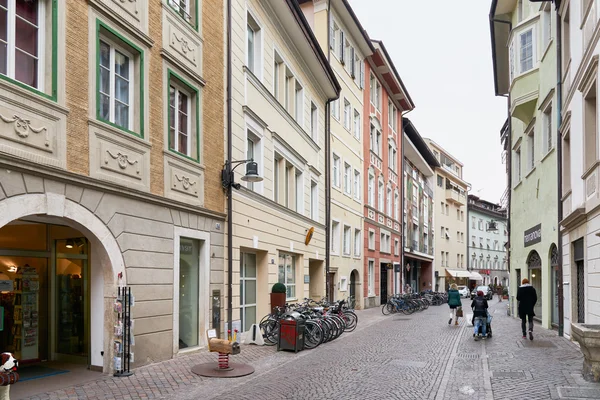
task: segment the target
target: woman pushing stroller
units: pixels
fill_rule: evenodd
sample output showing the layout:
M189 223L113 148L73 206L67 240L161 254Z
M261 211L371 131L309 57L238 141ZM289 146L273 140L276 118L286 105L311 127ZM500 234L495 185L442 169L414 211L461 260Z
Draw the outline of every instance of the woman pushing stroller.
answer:
M473 300L471 306L473 311L474 325L474 330L473 337L475 337L475 340L479 340L479 330L481 325L481 337L486 340L487 334L486 330L487 326L488 312L487 313L488 305L487 301L484 297L483 291L477 291L477 296Z

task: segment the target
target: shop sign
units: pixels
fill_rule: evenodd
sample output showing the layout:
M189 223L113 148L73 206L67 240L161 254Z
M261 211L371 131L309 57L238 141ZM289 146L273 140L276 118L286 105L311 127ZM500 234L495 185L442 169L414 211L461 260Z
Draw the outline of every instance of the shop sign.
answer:
M0 292L10 292L14 290L13 283L13 281L11 280L0 280Z
M527 247L534 244L541 242L541 223L529 229L524 232L524 247Z
M401 272L400 264L398 263L394 263L394 272L397 273Z

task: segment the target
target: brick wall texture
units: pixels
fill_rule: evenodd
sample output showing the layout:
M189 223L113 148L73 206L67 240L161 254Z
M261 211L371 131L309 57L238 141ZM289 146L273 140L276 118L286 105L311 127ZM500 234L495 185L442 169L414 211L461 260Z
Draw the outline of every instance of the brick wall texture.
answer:
M220 181L220 173L224 160L225 114L225 81L224 0L199 0L203 40L203 68L202 75L207 83L202 92L201 122L202 126L202 163L205 167L204 184L205 208L224 213L224 196ZM89 57L95 57L94 49L89 49L83 44L88 42L88 9L93 6L80 0L67 0L66 14L66 105L69 110L67 126L67 169L78 174L89 175L89 136L88 132L89 96L94 94L96 83L82 84L82 77L89 77ZM145 134L152 145L150 160L150 192L159 196L164 194L164 120L163 105L166 98L161 50L162 46L162 6L160 1L151 1L148 5L148 33L155 45L145 51L145 60L148 72L146 83L148 122Z
M224 24L224 0L203 0L202 5L202 30L204 39L203 52L203 74L207 83L203 90L203 127L204 141L203 139L205 174L204 178L205 186L205 207L215 211L224 212L224 194L221 188L220 175L224 160L225 124L225 82L226 72L224 59L225 55Z
M95 85L90 88L82 79L88 76L88 59L89 51L85 45L88 41L88 7L87 2L72 0L67 2L66 13L66 58L65 63L66 71L65 75L66 83L66 105L69 110L69 115L67 119L67 169L73 172L89 176L89 145L88 124L89 90L93 90Z

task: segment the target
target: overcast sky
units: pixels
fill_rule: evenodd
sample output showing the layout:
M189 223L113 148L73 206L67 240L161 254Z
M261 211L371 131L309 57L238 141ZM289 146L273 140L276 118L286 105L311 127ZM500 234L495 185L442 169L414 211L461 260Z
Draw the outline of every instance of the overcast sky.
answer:
M457 3L445 0L350 0L350 4L372 39L382 40L416 106L415 110L407 115L414 123L421 136L431 138L464 164L463 178L472 185L471 193L493 202L499 202L506 185L506 178L501 158L500 130L506 118L506 98L494 96L493 74L488 16L491 0L463 0Z

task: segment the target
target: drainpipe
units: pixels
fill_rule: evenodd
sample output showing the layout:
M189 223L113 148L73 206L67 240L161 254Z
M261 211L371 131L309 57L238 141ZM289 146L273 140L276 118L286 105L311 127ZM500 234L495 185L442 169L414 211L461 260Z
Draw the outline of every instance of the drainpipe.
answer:
M557 172L558 176L557 199L558 214L557 227L558 232L557 247L558 266L557 264L558 286L558 335L563 337L564 331L564 307L563 298L564 294L563 287L562 243L562 237L560 229L560 225L563 218L562 199L562 139L560 129L562 122L562 28L561 19L559 13L559 3L556 4L557 50L557 107L556 142L557 150Z
M333 300L333 293L330 293L330 258L331 240L330 238L331 232L331 168L330 164L331 160L330 123L331 125L330 105L332 100L328 99L325 104L325 111L326 115L325 122L325 204L325 266L326 298L329 302ZM331 42L330 34L331 10L331 0L327 1L327 41L326 45L327 51L327 59L330 64Z
M404 293L404 270L405 266L404 262L405 258L404 259L405 240L408 240L404 235L404 225L406 222L404 219L404 209L405 205L404 194L404 188L405 184L404 179L405 166L404 137L404 125L402 122L401 159L401 188L400 193L402 204L400 220L401 222L401 247L402 251L400 253L400 267L401 272L400 277L400 293ZM435 267L434 262L432 262L433 278L433 288L435 288ZM402 120L406 115L412 111L412 109L406 111L402 113ZM432 212L434 210L429 210Z
M232 28L231 21L232 17L231 15L232 9L231 0L227 0L227 53L226 62L227 76L226 80L227 90L226 98L227 108L227 160L230 164L232 160L232 69L232 62L231 58L232 44L231 32ZM228 329L232 329L232 306L233 302L232 293L233 267L232 220L232 188L230 184L227 190L227 252L228 262L227 307L227 315Z

